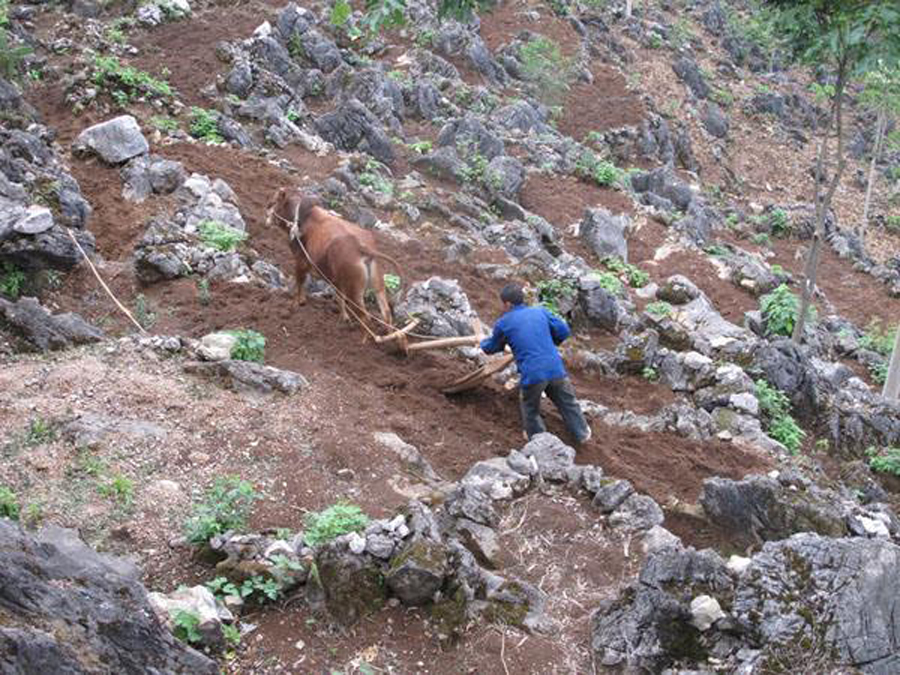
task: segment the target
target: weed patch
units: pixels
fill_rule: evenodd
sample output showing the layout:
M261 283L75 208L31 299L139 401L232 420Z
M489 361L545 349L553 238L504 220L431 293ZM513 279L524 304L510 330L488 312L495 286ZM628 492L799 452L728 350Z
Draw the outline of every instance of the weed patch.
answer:
M786 284L781 284L771 292L762 296L760 300L760 308L767 332L774 335L791 336L799 314L800 298L790 290Z
M311 546L315 546L347 533L360 531L365 528L369 521L368 516L356 505L342 502L334 505L320 512L307 514L305 521L304 541Z
M20 296L26 281L25 273L18 267L12 263L4 262L0 268L0 294L13 301L17 300Z
M205 544L213 537L230 530L241 531L245 529L253 503L259 498L251 483L234 476L218 477L207 491L202 502L196 505L185 526L185 531L188 541L193 544Z
M900 476L900 448L896 447L888 447L881 450L871 447L865 452L869 457L869 466L873 471L881 473L887 473L896 476Z
M538 36L520 47L518 56L522 65L522 73L527 81L534 83L538 98L547 105L559 105L568 91L572 75L572 65L569 59L564 57L558 45L552 40L543 36Z
M92 81L101 89L108 93L120 106L124 106L133 100L145 98L170 98L174 95L171 87L166 81L155 78L148 73L123 64L114 56L99 56L94 56Z
M755 393L760 405L760 410L766 432L771 438L781 443L791 454L795 454L799 449L806 434L799 426L791 414L791 404L787 395L771 385L766 380L760 379L755 381Z
M199 223L198 230L202 244L210 248L224 252L230 252L236 249L236 246L247 239L246 233L226 225L218 221L210 220L205 220Z
M191 108L191 120L189 130L190 135L195 138L209 144L220 144L224 143L224 138L219 131L217 118L213 112L203 108L195 106Z
M573 297L576 293L576 289L572 282L556 279L538 281L536 285L539 303L552 313L558 316L562 316L559 304L560 300Z
M264 361L266 341L265 337L260 333L256 331L248 329L235 329L228 332L238 339L232 348L230 356L235 360L250 361L262 363Z

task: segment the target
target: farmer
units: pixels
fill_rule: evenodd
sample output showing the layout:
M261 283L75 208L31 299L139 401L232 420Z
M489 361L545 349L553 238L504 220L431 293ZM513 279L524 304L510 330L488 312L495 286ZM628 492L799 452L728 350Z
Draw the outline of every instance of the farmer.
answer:
M568 430L579 446L591 438L591 431L577 401L574 388L566 372L562 359L556 346L569 337L570 330L566 323L543 307L530 307L525 304L524 292L520 285L512 283L505 286L499 295L504 307L504 313L495 324L492 335L481 342L480 347L487 354L499 353L508 344L513 352L520 377L520 406L525 435L529 438L546 430L540 411L541 396L544 391L560 412Z

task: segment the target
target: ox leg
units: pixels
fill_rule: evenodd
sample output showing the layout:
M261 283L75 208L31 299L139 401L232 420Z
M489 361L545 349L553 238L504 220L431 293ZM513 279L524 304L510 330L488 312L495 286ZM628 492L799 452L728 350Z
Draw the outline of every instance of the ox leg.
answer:
M295 263L295 283L296 303L300 306L305 305L307 300L306 285L306 280L309 272L309 268L304 261L296 260Z
M370 279L382 319L388 326L392 326L392 314L384 283L384 277L378 264L373 261Z

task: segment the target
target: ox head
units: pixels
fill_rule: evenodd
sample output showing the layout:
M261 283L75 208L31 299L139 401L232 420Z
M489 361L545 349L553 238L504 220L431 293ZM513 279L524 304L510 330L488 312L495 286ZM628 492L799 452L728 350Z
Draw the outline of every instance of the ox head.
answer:
M314 196L305 194L298 189L282 187L275 191L269 201L267 208L267 217L266 222L267 226L278 225L289 231L295 222L301 226L315 207L320 206L319 200Z

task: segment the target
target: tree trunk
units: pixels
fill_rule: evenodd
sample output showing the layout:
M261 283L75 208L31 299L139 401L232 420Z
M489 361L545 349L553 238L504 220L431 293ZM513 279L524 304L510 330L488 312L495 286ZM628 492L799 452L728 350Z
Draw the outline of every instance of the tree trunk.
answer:
M882 394L887 400L897 400L900 396L900 325L897 326L894 345L886 379Z
M887 124L887 115L885 111L880 111L878 121L873 156L870 163L862 223L857 233L863 243L865 242L865 238L868 227L870 205L876 173L876 167L877 161L880 155Z
M793 332L792 339L797 345L801 343L809 308L815 288L815 283L821 243L825 236L825 224L832 200L840 181L846 165L844 154L842 104L847 75L847 64L845 59L839 63L836 82L833 109L837 138L837 166L830 181L826 194L821 198L821 190L827 145L828 133L832 116L830 115L823 137L817 162L816 189L815 193L816 205L816 230L807 260L800 311Z

